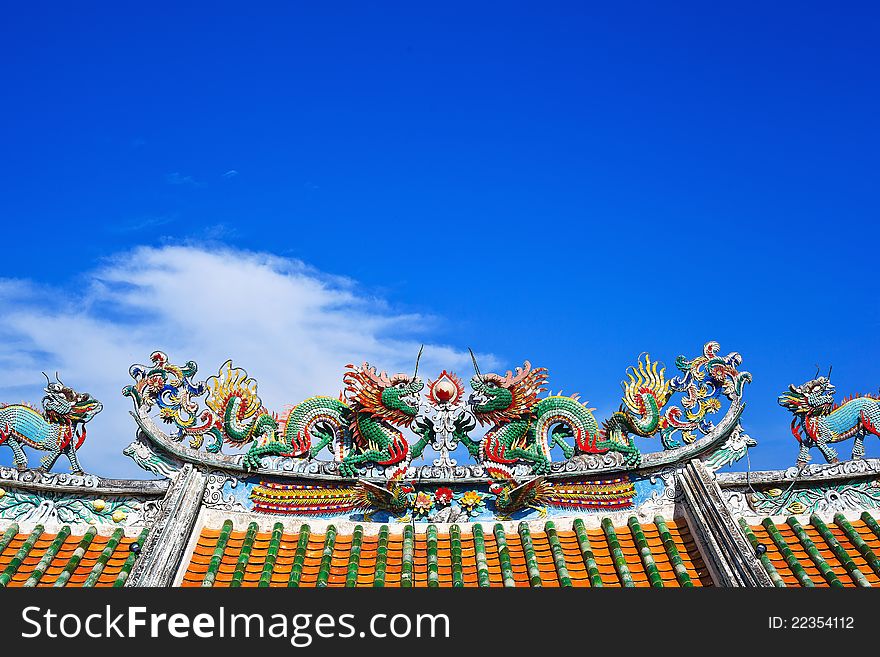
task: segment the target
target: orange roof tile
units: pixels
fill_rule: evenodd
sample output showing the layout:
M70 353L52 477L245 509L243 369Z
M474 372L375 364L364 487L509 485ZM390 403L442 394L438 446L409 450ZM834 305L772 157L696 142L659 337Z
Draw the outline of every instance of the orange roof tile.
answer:
M327 587L344 587L347 581L359 587L372 587L384 558L384 587L400 587L404 564L403 535L389 532L384 555L379 553L379 538L376 534L362 535L359 558L350 560L354 536L336 533L329 559L322 565L326 540L331 531L325 533L308 532L304 550L297 554L301 533L284 532L267 583L271 586L286 586L293 577L301 587L316 587L324 568ZM547 531L533 530L529 532L530 550L518 531L505 532L513 583L518 587L530 587L529 563L532 558L542 586L559 587L563 583L557 568L563 565L572 586L590 587L590 577L578 537L573 529L555 529L558 540L558 562ZM469 524L460 527L459 556L455 556L451 533L437 533L436 549L437 583L443 587L453 586L453 566L460 568L463 586L478 587L477 549ZM694 586L712 586L712 580L685 522L665 522L683 565ZM203 528L182 577L182 586L201 586L207 575L211 558L222 532L213 528ZM678 587L680 581L656 525L642 523L641 528L663 586ZM622 586L603 528L589 528L586 532L603 586ZM630 528L625 525L614 529L634 586L650 586L649 576ZM238 527L231 531L213 582L213 586L229 586L241 552L244 530ZM256 586L269 556L270 531L256 533L242 582L243 586ZM413 537L411 569L413 587L429 586L429 544L426 532L418 532ZM495 587L504 586L504 581L497 540L492 530L484 530L485 562L488 569L488 585Z
M97 530L92 526L86 534L77 535L70 533L70 526L64 526L55 534L44 531L42 526L38 525L29 533L19 532L17 525L13 524L8 531L16 533L0 552L0 586L16 587L27 586L47 587L61 585L70 587L81 586L111 586L125 581L138 554L130 548L134 542L142 543L146 535L146 530L137 537L125 537L121 529L117 529L113 536L98 535ZM80 558L76 549L83 544L87 544Z
M807 540L805 544L790 524L792 520L778 524L767 518L760 524L748 526L756 542L766 548L764 567L772 577L777 576L785 586L804 586L829 587L835 576L841 586L851 587L860 585L859 580L870 586L880 585L880 560L876 557L880 547L880 537L871 529L872 519L866 512L859 520L848 521L840 514L835 515L834 522L826 523L813 515L810 524L801 525ZM826 576L821 573L823 562L834 576ZM841 561L842 556L851 561L851 568ZM842 553L836 552L833 545L836 541ZM786 548L793 559L786 559L784 552ZM809 542L815 549L812 554L808 547Z

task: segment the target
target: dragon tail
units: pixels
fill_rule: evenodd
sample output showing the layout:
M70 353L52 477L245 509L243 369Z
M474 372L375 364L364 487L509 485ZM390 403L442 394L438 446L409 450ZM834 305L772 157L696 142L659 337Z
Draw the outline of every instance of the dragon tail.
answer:
M283 415L280 421L282 428L281 433L285 441L291 448L291 453L298 455L309 453L313 456L327 446L337 452L345 449L343 435L351 420L351 410L345 403L336 398L323 396L315 396L302 401Z
M658 408L662 408L668 400L670 395L670 384L664 377L665 368L660 368L658 372L659 363L651 361L649 355L645 354L644 362L640 358L636 367L630 367L627 372L629 381L622 383L624 392L623 401L627 408L634 414L642 416L646 414L645 401L645 395L653 397Z

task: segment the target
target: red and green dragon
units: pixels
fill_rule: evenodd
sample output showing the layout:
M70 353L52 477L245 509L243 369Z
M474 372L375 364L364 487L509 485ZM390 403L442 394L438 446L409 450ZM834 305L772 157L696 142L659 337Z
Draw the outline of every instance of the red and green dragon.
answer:
M667 381L664 369L646 355L627 371L620 409L601 425L576 395L543 395L548 376L546 368L533 368L529 362L503 375L480 372L474 357L475 376L471 380L472 393L467 404L460 403L462 390L446 399L428 397L428 405L441 414L431 417L420 401L424 384L418 376L418 357L413 375L381 372L366 362L359 366L347 365L343 378L344 389L338 397L311 396L280 415L265 408L258 394L256 380L229 361L203 383L192 382L198 367L191 361L180 367L171 364L163 352L154 352L149 366L135 365L130 370L136 383L123 390L141 411L157 405L161 420L177 425L176 441L188 437L192 448L220 453L224 444L245 448L241 462L246 469L262 468L264 457L316 458L325 448L332 452L339 475L354 478L367 467L385 467L385 476L394 481L404 476L413 460L423 455L428 444L462 444L494 479L512 480L517 469L539 476L551 472L551 449L558 447L566 459L581 455L619 453L625 466L636 467L642 459L633 437L659 436L665 450L679 446L676 433L688 444L713 428L706 415L720 410L720 392L732 399L740 395L749 373L737 371L740 354L718 355L718 344L710 341L698 358L675 360L681 374ZM477 422L490 427L482 440L469 437ZM673 393L682 393L681 407L668 404ZM408 428L418 437L411 443L403 434ZM201 412L195 398L205 395L205 409Z
M411 426L419 411L420 392L425 385L417 375L418 361L413 375L401 374L389 375L364 362L361 366L347 365L343 380L345 388L340 397L316 396L304 400L282 415L271 412L263 405L257 390L257 382L230 360L223 364L217 374L198 384L191 381L197 370L192 361L182 368L170 364L164 353L155 351L151 358L153 366L133 366L131 372L137 383L123 391L134 399L136 407L159 406L161 419L178 427L174 440L190 437L190 447L200 448L208 437L205 449L213 453L220 452L224 443L248 448L242 457L242 465L248 469L260 468L264 456L314 457L326 447L333 451L342 476L354 477L362 465L369 463L389 467L386 472L391 480L402 476L413 458L420 456L430 439L427 430L418 442L409 444L400 428ZM197 408L192 399L207 393L205 410L196 418Z
M680 433L685 443L696 441L698 431L704 434L713 428L706 416L721 409L720 393L730 398L741 396L743 385L751 379L749 373L736 371L742 358L735 352L723 357L718 355L719 343L708 342L701 355L691 360L679 355L675 364L681 374L667 381L664 369L646 355L627 371L628 381L622 382L623 394L621 407L600 428L590 408L581 403L576 396L551 395L539 398L547 379L546 368L532 368L528 361L514 373L508 371L505 376L481 373L474 358L475 375L472 379L471 408L479 423L492 426L481 442L464 440L472 456L480 460L492 477L512 479L516 463L526 463L535 476L549 472L553 446L560 447L566 459L581 454L622 453L624 465L635 467L641 462L641 454L632 437L652 437L659 434L663 448L668 450L681 446L674 436ZM681 406L667 406L673 393L682 393Z
M538 398L548 377L546 368L532 368L528 361L514 373L510 370L503 376L493 373L481 374L474 359L476 374L471 380L472 393L469 400L473 413L481 424L493 425L480 443L470 440L465 443L473 456L481 460L488 473L495 478L512 479L514 465L525 462L536 476L550 471L551 448L558 445L567 459L576 454L622 452L627 463L638 462L639 450L627 440L625 434L606 439L592 413L576 396L552 395ZM574 447L567 442L568 437L574 440Z

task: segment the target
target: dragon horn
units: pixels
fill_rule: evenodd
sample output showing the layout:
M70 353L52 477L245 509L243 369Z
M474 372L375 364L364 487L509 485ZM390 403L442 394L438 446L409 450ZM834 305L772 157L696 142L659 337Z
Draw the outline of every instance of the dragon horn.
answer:
M48 376L45 372L41 372L46 379L47 381L47 387L49 386L51 382Z
M64 387L63 381L60 380L59 375L57 370L55 373L56 379L60 385L61 384Z
M827 377L829 380L830 382L830 378L832 369L832 365L830 365Z
M478 367L474 353L471 348L468 348L469 352L471 356L474 368L478 378L482 378L482 376Z
M818 378L820 370L820 367L817 363L816 366L817 370L815 375L814 378Z
M419 362L423 351L424 345L421 345L418 353L413 376L413 380L415 380L417 374Z

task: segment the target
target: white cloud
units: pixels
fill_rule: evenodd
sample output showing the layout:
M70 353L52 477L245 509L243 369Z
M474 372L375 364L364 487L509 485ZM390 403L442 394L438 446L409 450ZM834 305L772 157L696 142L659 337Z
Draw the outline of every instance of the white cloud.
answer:
M127 370L132 363L146 363L152 350L164 350L175 364L194 359L199 365L199 381L211 375L229 357L258 380L261 398L268 408L279 411L313 394L338 394L345 363L367 361L389 371L411 371L420 343L429 339L435 320L427 315L395 313L384 300L370 298L348 279L326 276L300 262L263 253L181 246L139 249L113 257L101 267L53 289L18 280L0 280L0 303L4 308L4 321L0 328L0 401L40 400L43 380L40 371L59 371L66 384L91 393L104 403L104 411L89 425L88 440L80 454L85 469L106 476L141 476L141 472L120 451L133 439L135 426L128 413L131 401L121 395L121 388L131 382ZM471 373L468 352L442 345L426 344L419 372L433 378L444 368L458 370L465 379ZM479 355L487 369L496 363L490 355ZM40 454L30 453L31 464L36 464ZM67 468L64 456L55 469Z

